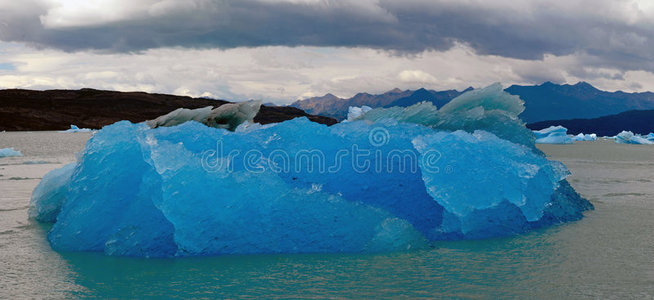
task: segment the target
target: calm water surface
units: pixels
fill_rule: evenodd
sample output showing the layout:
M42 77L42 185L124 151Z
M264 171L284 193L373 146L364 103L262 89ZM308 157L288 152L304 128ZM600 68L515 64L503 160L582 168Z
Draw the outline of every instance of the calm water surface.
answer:
M541 147L550 157L565 162L573 174L570 178L572 185L595 205L596 211L587 212L583 220L510 238L438 243L434 249L401 253L374 254L262 255L170 259L144 259L109 257L95 253L58 253L51 250L45 238L48 227L26 219L31 192L46 172L74 160L74 153L82 149L90 134L45 132L0 133L0 148L13 147L25 155L17 158L0 158L0 298L138 297L249 298L406 298L429 297L486 298L654 298L654 146L620 145L607 141L577 143L573 145L545 145Z

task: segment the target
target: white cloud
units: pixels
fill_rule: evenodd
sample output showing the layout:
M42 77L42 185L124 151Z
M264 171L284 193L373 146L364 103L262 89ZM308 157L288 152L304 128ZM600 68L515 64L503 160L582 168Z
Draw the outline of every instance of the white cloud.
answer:
M165 0L152 4L148 9L148 14L152 16L163 16L174 13L183 12L188 12L192 11L197 10L203 7L204 5L198 1L186 0Z
M283 47L239 48L229 50L168 48L155 49L136 54L99 54L91 52L68 53L56 50L36 50L20 44L0 43L4 63L12 64L16 70L0 70L0 88L24 88L41 89L64 88L76 89L86 87L127 91L137 90L195 96L210 96L230 100L260 99L285 104L300 98L330 93L347 98L358 92L380 93L396 87L403 89L416 89L422 87L438 90L451 89L464 89L469 86L480 87L496 82L506 84L539 84L547 80L572 83L583 80L604 89L631 91L654 90L654 73L643 71L624 72L617 69L587 66L585 62L594 58L582 53L563 56L548 55L542 60L524 60L477 54L469 47L460 44L447 51L428 51L412 56L399 56L376 50L359 48Z
M48 7L47 13L39 17L41 22L46 28L56 28L82 26L90 26L132 19L142 16L147 10L148 6L152 4L153 0L136 1L128 0L46 0Z
M19 42L36 47L78 51L96 50L106 53L128 53L167 47L206 48L224 48L283 46L354 47L391 50L401 54L415 54L431 50L444 51L463 43L481 54L540 61L547 55L561 56L590 54L597 58L586 61L588 66L619 69L623 71L654 70L654 5L651 0L386 0L113 0L22 0L18 1L0 1L0 40Z
M436 78L430 74L420 70L402 70L398 75L398 79L403 82L411 83L415 83L432 84L437 82Z
M480 87L498 81L504 84L539 84L545 81L574 83L582 80L606 90L642 91L654 89L654 0L407 0L402 1L360 0L138 0L34 0L0 1L0 40L13 42L0 42L0 88L92 88L170 93L194 96L210 96L232 100L261 99L285 104L300 98L330 93L347 98L358 92L380 93L393 88L463 89L469 86Z

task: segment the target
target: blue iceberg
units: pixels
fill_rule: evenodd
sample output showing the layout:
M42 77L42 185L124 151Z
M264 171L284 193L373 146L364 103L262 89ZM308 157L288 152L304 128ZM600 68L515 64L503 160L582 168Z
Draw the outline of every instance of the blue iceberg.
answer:
M615 142L621 144L640 144L647 145L654 144L654 140L649 139L652 138L652 134L645 136L645 137L639 134L634 134L633 132L629 131L623 131L614 137Z
M47 239L56 251L101 251L109 255L156 257L264 253L366 252L393 251L429 247L434 241L485 238L517 234L541 227L580 219L592 205L576 193L565 179L569 173L562 163L550 161L534 146L534 136L516 116L522 111L522 102L494 85L456 98L439 110L426 102L403 108L375 109L362 113L355 119L328 127L302 118L269 125L243 124L230 131L191 121L175 126L152 128L145 123L135 124L124 121L103 128L90 139L76 163L47 174L34 192L29 215L41 221L55 221Z
M68 185L76 165L75 163L71 163L47 173L34 190L31 197L30 208L28 212L30 217L42 222L55 222L56 218L60 211L66 196L68 189Z
M443 106L440 110L430 102L422 102L405 108L401 107L382 108L374 109L354 119L375 122L391 118L400 122L419 124L433 129L449 131L464 130L471 133L477 130L483 130L492 133L498 137L515 143L535 148L534 143L535 138L533 133L528 129L518 116L524 109L524 103L519 97L504 92L501 84L497 83L483 89L471 90L457 97Z
M567 129L562 126L551 126L544 129L533 131L536 137L535 143L540 144L570 144L574 143L573 138L567 135Z
M15 157L22 156L22 153L12 148L4 148L0 149L0 158L5 157Z
M94 132L95 130L87 128L79 128L78 126L71 124L69 129L62 131L59 132L64 133L70 133L87 132Z
M593 133L594 134L589 134L579 133L578 135L572 136L572 140L575 141L596 141L597 139L597 135Z

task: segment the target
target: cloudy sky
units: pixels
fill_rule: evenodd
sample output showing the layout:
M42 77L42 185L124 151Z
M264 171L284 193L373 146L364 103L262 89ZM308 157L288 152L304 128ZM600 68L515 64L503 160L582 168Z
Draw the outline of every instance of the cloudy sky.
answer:
M539 84L545 81L564 83L588 82L602 89L632 91L654 90L654 1L648 0L355 0L138 0L0 0L0 88L22 88L39 89L87 87L125 91L134 90L196 96L207 96L231 100L259 99L284 104L299 98L332 93L345 98L362 91L377 93L396 88L462 89L469 86L480 87L495 82L509 84Z

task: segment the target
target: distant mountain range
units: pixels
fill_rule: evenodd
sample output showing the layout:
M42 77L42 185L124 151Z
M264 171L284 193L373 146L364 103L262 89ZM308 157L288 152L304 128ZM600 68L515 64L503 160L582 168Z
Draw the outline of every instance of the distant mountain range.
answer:
M427 90L423 88L414 91L410 90L401 90L396 88L385 93L376 95L365 93L359 93L352 97L346 99L337 97L332 94L327 94L321 97L315 97L296 101L289 106L299 108L312 114L327 116L341 120L346 118L349 106L368 106L373 108L384 107L399 106L406 107L422 101L428 101L433 102L438 108L464 92L473 89L469 88L461 92L455 90L439 91Z
M525 100L525 110L520 116L527 124L541 121L582 118L592 118L614 114L630 110L639 110L654 109L654 93L650 92L639 93L611 92L602 91L585 82L580 82L573 85L565 84L561 85L548 82L539 85L525 86L513 85L504 90ZM429 101L435 104L439 108L457 96L471 89L471 87L461 92L454 90L438 91L423 89L402 91L397 89L378 95L373 95L366 93L360 93L351 98L343 99L330 94L320 97L316 97L297 101L290 105L314 114L332 117L340 120L346 118L348 106L360 106L365 105L375 108L379 107L400 106L406 107L421 101Z
M525 122L530 123L548 120L573 119L580 118L593 118L615 114L630 110L641 110L654 109L654 93L650 92L639 93L611 92L602 91L585 82L580 82L573 85L566 84L562 85L547 82L536 86L522 86L514 85L506 89L507 92L518 96L525 101L525 110L520 116Z
M552 126L560 125L568 129L568 134L591 133L595 133L599 136L615 136L623 130L628 130L636 133L645 135L654 131L654 110L635 110L623 112L618 114L589 119L550 120L528 124L527 127L533 130L538 130Z

